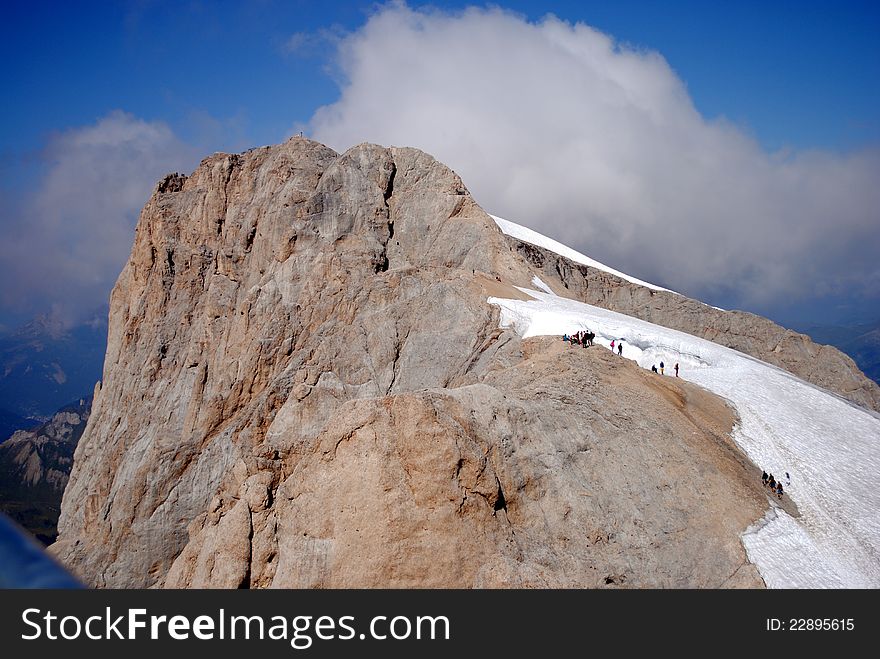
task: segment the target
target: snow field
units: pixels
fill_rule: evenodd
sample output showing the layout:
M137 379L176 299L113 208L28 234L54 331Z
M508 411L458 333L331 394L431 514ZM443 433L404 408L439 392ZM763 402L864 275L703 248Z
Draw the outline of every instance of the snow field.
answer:
M595 345L609 347L612 340L623 341L623 356L648 369L664 361L667 377L674 376L673 364L680 364L680 376L732 402L740 418L732 437L754 463L785 483L785 471L791 475L791 484L784 491L797 505L801 516L797 520L772 503L767 515L747 529L741 538L749 558L770 588L880 588L880 416L808 383L787 372L719 344L621 314L557 296L536 275L531 282L538 290L520 289L534 299L526 301L490 297L488 302L501 308L501 326L512 328L523 337L558 336L588 329L596 333ZM556 242L496 217L499 227L522 239L568 255L548 245Z

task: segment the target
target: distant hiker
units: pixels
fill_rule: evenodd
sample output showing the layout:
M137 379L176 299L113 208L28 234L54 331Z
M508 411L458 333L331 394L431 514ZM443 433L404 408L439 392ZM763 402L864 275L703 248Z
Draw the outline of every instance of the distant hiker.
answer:
M775 489L776 485L776 481L772 474L772 472L769 476L768 481L771 491Z
M593 345L593 341L596 335L588 330L585 336L586 341L586 345L592 346Z
M656 365L652 365L651 369L653 373L658 373L658 369L657 369Z
M790 476L788 472L785 472L786 479L787 483L785 484L790 485Z
M678 377L679 375L679 365L677 362L674 367L675 372L675 376Z
M567 342L569 341L569 337L566 332L566 334L563 335L562 339Z
M778 482L776 488L776 492L779 499L781 499L783 495L783 486L781 482Z
M618 355L622 356L622 342L618 342L617 351L618 351Z
M768 481L768 475L765 471L763 472L762 473L762 481L764 485L766 485Z
M660 364L660 368L659 370L661 375L665 374L664 373L664 362L661 361Z
M613 352L615 348L615 340L612 340L610 347L612 351Z

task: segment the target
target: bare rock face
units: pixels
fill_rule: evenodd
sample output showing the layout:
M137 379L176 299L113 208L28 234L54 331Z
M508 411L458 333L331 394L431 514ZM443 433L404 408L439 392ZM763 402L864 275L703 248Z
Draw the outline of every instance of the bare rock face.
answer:
M540 277L557 283L556 289L559 294L688 333L729 347L779 367L868 409L880 412L880 387L862 373L851 358L832 346L816 344L807 336L784 328L763 317L740 311L724 311L674 293L659 291L636 285L609 273L577 263L540 247L509 237L512 247L542 273Z
M452 171L419 150L360 145L341 155L307 139L295 138L279 146L207 158L191 176L166 176L142 211L131 256L113 291L103 388L97 396L64 498L55 552L88 582L104 587L607 586L760 586L761 580L746 558L739 536L768 506L754 469L728 440L734 415L719 399L682 381L660 381L604 350L570 349L558 339L522 339L498 327L498 309L486 303L488 295L522 296L513 286L528 286L536 267L510 244Z
M141 215L132 254L113 291L103 389L94 404L92 425L78 449L60 525L58 552L90 581L99 585L152 585L163 578L188 540L187 525L208 510L225 517L228 498L215 502L235 476L271 472L276 481L351 401L447 384L466 364L497 320L489 306L468 287L475 269L493 268L500 255L511 258L502 236L470 197L458 176L422 152L363 145L341 156L309 140L295 139L277 147L207 158L191 177L171 176L162 181Z
M354 401L329 422L290 467L247 475L245 469L190 527L190 541L167 575L165 586L419 587L760 586L756 571L746 563L737 535L767 504L754 484L757 475L722 438L732 424L732 413L718 400L682 383L654 381L635 366L602 351L571 350L549 339L534 339L524 345L512 340L501 350L517 365L497 368L480 383ZM290 453L289 439L279 436L275 445L281 454ZM699 419L688 423L679 410L687 407Z

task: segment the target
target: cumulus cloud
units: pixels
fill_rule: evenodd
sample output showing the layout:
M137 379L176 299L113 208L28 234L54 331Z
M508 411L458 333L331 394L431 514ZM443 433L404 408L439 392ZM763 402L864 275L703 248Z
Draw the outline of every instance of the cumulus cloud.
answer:
M198 161L198 155L163 122L149 122L117 110L91 125L59 134L51 138L45 151L46 171L36 188L13 209L9 203L0 222L4 238L0 246L0 277L7 284L0 288L0 298L5 309L31 313L51 309L56 316L67 321L80 320L106 301L110 290L130 251L137 217L158 179L169 171L190 171Z
M501 9L470 9L453 13L396 3L380 7L363 27L338 41L337 63L342 73L340 100L315 112L307 128L313 137L341 150L363 141L420 147L457 170L484 209L545 233L615 267L691 295L761 307L805 296L851 293L880 294L880 220L880 151L871 150L843 155L817 151L767 153L746 132L722 120L707 120L695 109L685 85L659 53L631 48L584 24L569 24L550 15L535 24Z

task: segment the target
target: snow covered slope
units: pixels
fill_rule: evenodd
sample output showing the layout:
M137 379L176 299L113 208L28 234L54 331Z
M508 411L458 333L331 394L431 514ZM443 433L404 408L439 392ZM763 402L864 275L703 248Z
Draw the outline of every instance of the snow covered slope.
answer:
M757 566L768 586L775 588L880 588L880 417L777 368L721 345L641 320L554 295L537 276L531 281L538 290L522 289L534 300L488 299L501 308L501 325L513 328L524 337L570 333L586 328L596 333L596 345L609 347L611 340L624 341L623 355L647 369L664 361L668 378L675 363L681 365L680 375L731 401L741 418L733 437L755 464L779 478L789 472L792 481L785 494L797 504L801 515L797 520L772 504L768 514L743 533L743 542L750 560ZM530 231L530 237L519 238L568 256L556 242Z
M586 256L579 252L528 228L496 216L490 215L505 235L511 236L525 242L544 248L567 258L575 262L607 272L635 284L659 291L675 292L635 278L607 266Z

